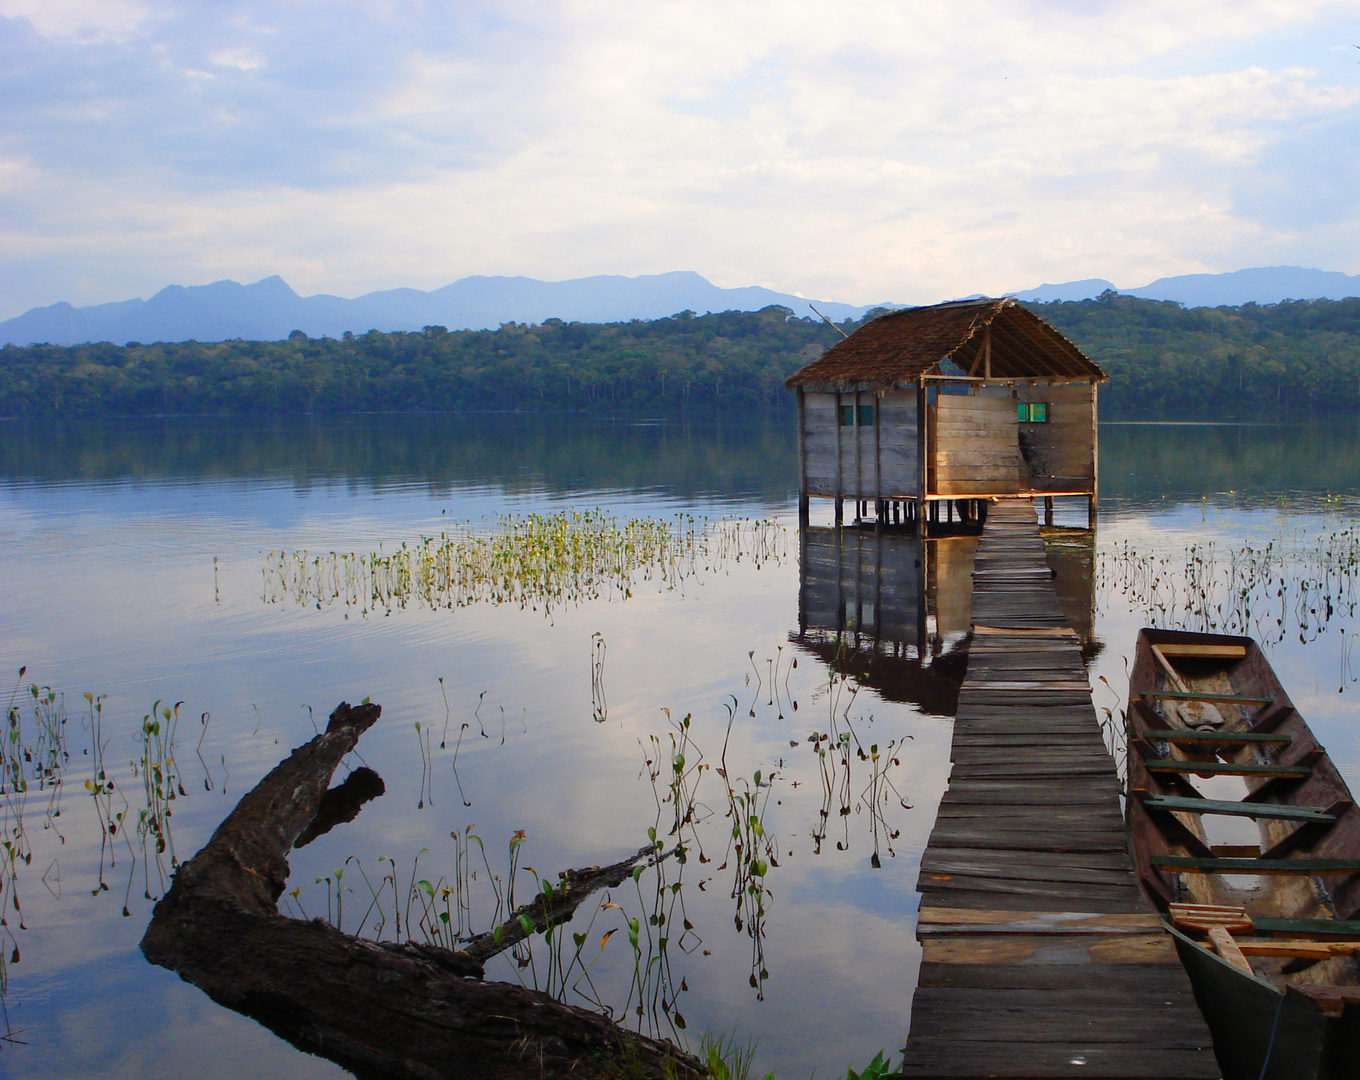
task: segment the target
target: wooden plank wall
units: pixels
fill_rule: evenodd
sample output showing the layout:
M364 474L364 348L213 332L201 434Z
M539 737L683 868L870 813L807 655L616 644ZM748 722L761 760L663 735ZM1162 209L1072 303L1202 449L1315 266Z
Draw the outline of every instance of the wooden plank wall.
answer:
M1034 491L1086 491L1092 489L1095 481L1095 427L1092 407L1096 388L1089 384L1040 385L1018 387L1018 402L1049 402L1048 421L1044 423L1024 423L1019 425L1019 442L1025 469Z
M916 498L919 486L919 471L917 451L917 407L915 390L885 393L880 400L880 448L883 490L882 497L891 499Z
M960 496L1015 493L1022 488L1016 404L1010 397L940 394L936 399L932 438L934 450L932 457L933 473L931 490L936 494Z
M836 398L834 394L804 393L804 426L803 435L806 458L808 494L831 496L837 495L837 454L838 418L836 414Z
M1013 398L1011 386L986 386L977 395L942 393L930 407L930 493L962 497L1036 491L1092 491L1095 484L1094 387L1088 384L1018 385ZM875 405L876 425L840 427L836 394L804 393L803 434L807 465L807 494L848 499L908 499L917 497L919 484L916 399L914 390L840 395L842 405ZM1049 403L1049 422L1018 424L1016 401Z
M920 869L922 963L901 1076L919 1078L1119 1077L1128 1080L1206 1080L1220 1076L1208 1033L1168 936L1139 890L1127 856L1114 765L1103 741L1078 643L1059 607L1032 503L1009 499L993 505L978 545L973 576L973 630L968 672L959 696L953 741L953 770Z
M861 405L875 405L876 425L839 427L836 394L806 392L803 436L807 459L807 494L832 497L840 493L845 499L914 498L917 490L916 405L914 392L895 391L881 396L863 392L857 397ZM840 395L841 404L855 405L857 395L851 393ZM840 440L839 485L837 447L838 432Z

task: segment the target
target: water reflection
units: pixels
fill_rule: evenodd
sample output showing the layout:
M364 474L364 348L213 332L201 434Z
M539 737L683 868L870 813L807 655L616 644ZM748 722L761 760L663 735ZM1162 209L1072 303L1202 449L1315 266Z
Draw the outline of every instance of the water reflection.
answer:
M1040 529L1045 541L1047 561L1054 574L1054 585L1061 609L1068 623L1076 633L1085 659L1089 661L1103 647L1095 638L1096 615L1095 592L1095 558L1097 535L1095 530L1047 526Z
M796 521L793 426L744 415L706 425L635 426L592 418L351 418L278 422L202 420L5 425L0 443L0 574L5 590L0 651L11 674L26 662L42 684L110 693L101 713L72 696L61 817L47 818L51 787L0 801L29 844L13 878L28 931L8 896L10 1007L30 1046L0 1063L12 1075L95 1075L111 1068L212 1077L243 1052L274 1076L335 1075L143 965L134 946L157 885L156 842L194 851L248 783L315 730L299 703L333 704L337 690L387 703L392 721L364 751L389 789L354 821L295 853L296 883L309 916L341 906L350 930L380 895L363 933L392 936L399 899L403 936L459 924L469 860L475 855L476 929L495 914L492 881L466 828L485 838L502 885L508 868L507 838L527 827L526 862L545 870L607 861L639 847L652 824L671 850L674 805L659 815L643 760L659 762L663 802L675 762L662 706L695 714L686 764L720 762L733 699L728 785L707 774L697 795L705 861L670 859L612 896L630 910L601 909L581 955L602 1003L627 1003L636 955L646 976L664 935L675 971L646 985L647 1001L680 1002L690 1028L760 1037L759 1074L818 1075L899 1043L914 970L912 881L949 760L948 715L963 669L972 541L884 534L883 544L920 548L923 567L885 551L877 572L871 534L825 552L826 577L813 584L786 559L691 576L684 589L562 606L551 621L508 604L436 609L414 602L387 619L356 619L348 607L261 603L264 552L385 550L447 529L451 520L602 507L621 518L688 514ZM1186 614L1187 581L1224 583L1204 615L1229 602L1230 549L1262 551L1279 534L1290 542L1253 592L1252 620L1277 640L1272 661L1354 787L1360 744L1351 706L1360 666L1352 570L1311 553L1345 554L1357 502L1329 500L1327 486L1356 490L1354 433L1106 427L1096 629L1111 647L1092 663L1098 703L1119 707L1114 689L1127 683L1119 651L1157 605ZM189 699L180 722L172 814L142 839L144 723L153 698ZM1091 638L1090 539L1054 534L1057 586L1070 622ZM734 801L758 794L766 874L741 876L728 848ZM758 937L734 923L751 884L764 886ZM582 914L557 955L570 965ZM41 728L26 710L24 743L34 745ZM540 984L551 957L536 938ZM439 913L420 901L438 881ZM639 954L629 945L630 918L639 921ZM171 765L152 739L148 762Z
M952 717L957 709L958 693L967 668L967 648L971 625L972 569L979 536L971 531L925 539L906 531L808 526L800 534L799 630L789 638L832 669L876 690L887 700L912 704L931 715ZM1060 606L1089 661L1102 647L1095 637L1095 531L1050 525L1041 528Z
M933 716L953 717L966 665L966 642L973 552L977 538L963 536L925 540L913 533L869 529L807 526L800 534L799 628L790 639L833 670L879 692L886 700L914 704Z
M684 497L756 498L784 504L797 491L794 427L782 413L745 412L672 418L663 424L634 417L561 414L381 415L268 418L187 417L94 419L74 424L1 419L0 478L33 483L137 483L286 480L298 491L338 483L376 490L409 484L444 495L470 483L493 485L503 492L654 491Z

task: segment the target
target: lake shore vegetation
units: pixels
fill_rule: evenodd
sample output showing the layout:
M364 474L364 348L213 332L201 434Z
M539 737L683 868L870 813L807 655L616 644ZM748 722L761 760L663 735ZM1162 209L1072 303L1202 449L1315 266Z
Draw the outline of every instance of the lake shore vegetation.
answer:
M452 331L434 325L417 332L379 332L315 340L296 330L287 340L9 346L0 349L0 416L292 415L385 412L595 411L679 414L792 409L784 379L861 324L849 320L837 327L774 305L759 312L683 313L663 319L603 324L567 323L553 318L536 325L508 323L495 330ZM1101 394L1101 416L1113 419L1206 419L1267 421L1360 414L1360 298L1196 309L1110 293L1091 300L1029 305L1097 361L1111 377Z

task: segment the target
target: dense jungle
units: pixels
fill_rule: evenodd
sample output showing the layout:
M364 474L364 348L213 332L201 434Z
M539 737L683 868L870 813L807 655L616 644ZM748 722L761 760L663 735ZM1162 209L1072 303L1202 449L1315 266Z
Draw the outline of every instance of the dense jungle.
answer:
M7 346L0 353L0 415L242 415L430 411L660 411L666 414L791 407L782 380L860 324L848 321L839 327L774 306L758 312L680 313L666 319L604 324L567 323L553 318L537 325L508 323L493 331L452 331L432 325L419 332L378 332L312 340L298 330L281 342L248 341ZM1110 293L1092 300L1030 305L1101 364L1111 378L1100 399L1104 418L1256 420L1265 422L1351 414L1360 409L1360 298L1196 309Z

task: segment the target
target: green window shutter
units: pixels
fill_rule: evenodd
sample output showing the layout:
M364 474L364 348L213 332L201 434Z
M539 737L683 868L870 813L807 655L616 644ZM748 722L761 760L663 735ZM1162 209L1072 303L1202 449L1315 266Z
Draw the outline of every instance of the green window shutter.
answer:
M842 405L840 408L840 426L854 426L855 409L854 405Z
M1043 402L1031 403L1029 407L1029 416L1030 422L1042 423L1047 422L1047 403Z
M860 405L858 418L859 426L864 427L869 427L873 426L875 422L874 411L874 406L871 404L867 405Z
M1017 402L1017 418L1019 423L1027 422L1029 418L1028 411L1029 407L1027 403L1021 402Z

